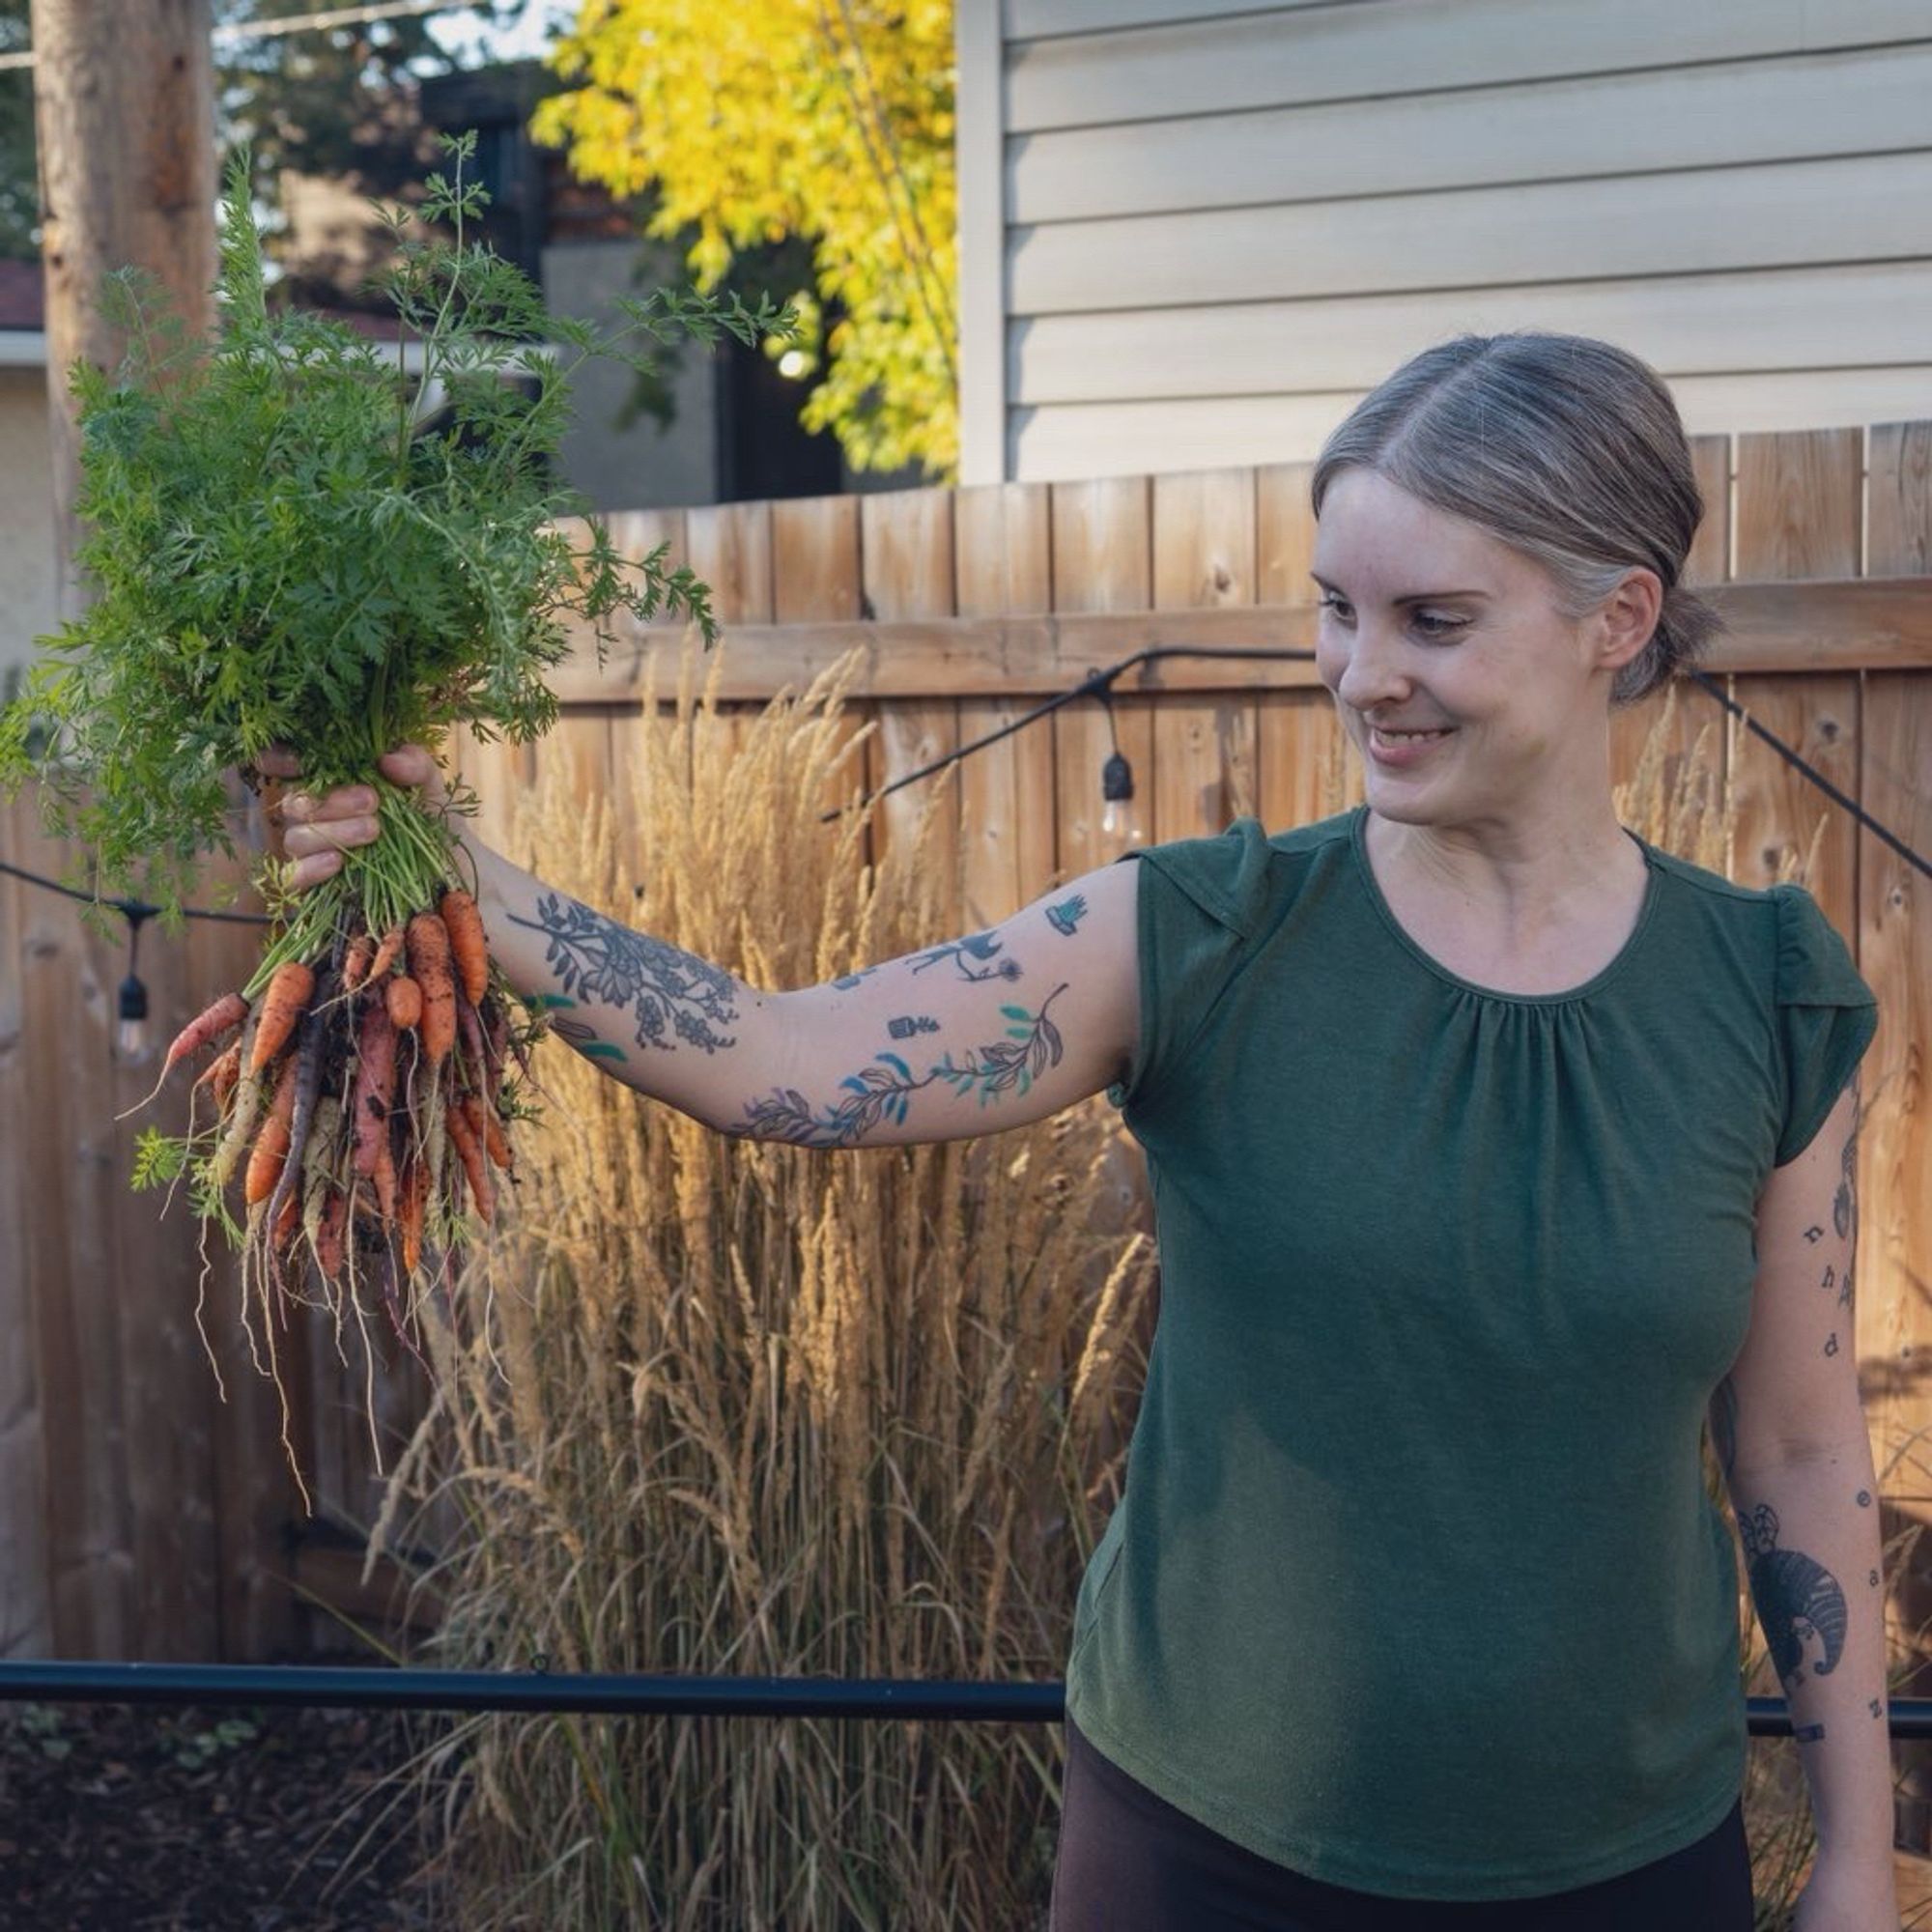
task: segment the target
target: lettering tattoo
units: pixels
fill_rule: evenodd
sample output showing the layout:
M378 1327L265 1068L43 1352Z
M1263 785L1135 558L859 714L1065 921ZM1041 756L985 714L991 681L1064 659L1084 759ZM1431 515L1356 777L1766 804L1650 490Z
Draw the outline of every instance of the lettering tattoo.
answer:
M1823 1353L1828 1357L1835 1356L1839 1349L1838 1335L1833 1330L1823 1350Z
M1778 1518L1768 1504L1760 1504L1740 1521L1749 1583L1769 1643L1774 1666L1788 1690L1804 1681L1806 1645L1815 1640L1822 1654L1811 1663L1812 1675L1823 1676L1834 1669L1843 1649L1849 1617L1843 1593L1834 1577L1808 1555L1777 1547Z
M889 1036L895 1039L903 1039L924 1033L937 1033L940 1029L938 1020L923 1015L894 1017L888 1024Z
M989 932L981 932L918 955L910 970L916 974L934 964L950 959L954 962L963 978L970 981L980 981L998 978L1012 981L1021 977L1021 966L1010 955L995 958L1003 952L1003 943ZM980 963L982 970L976 970L968 958Z
M1823 1237L1824 1231L1821 1225L1814 1225L1804 1231L1804 1238L1809 1243L1814 1244Z
M562 895L552 894L540 897L535 921L509 915L513 923L545 933L548 943L546 961L567 994L634 1012L637 1021L636 1043L669 1049L677 1039L710 1053L735 1045L735 1037L716 1030L736 1021L735 982L729 974L648 935L633 931Z
M911 1094L943 1082L961 1096L977 1092L981 1106L1009 1092L1024 1094L1040 1072L1060 1062L1065 1051L1062 1037L1047 1015L1051 1005L1067 986L1064 983L1051 993L1037 1013L1009 1004L1000 1009L1010 1022L1005 1040L968 1050L962 1065L954 1063L951 1054L919 1076L897 1053L881 1052L872 1065L840 1082L845 1096L820 1110L796 1090L781 1089L746 1103L745 1121L724 1130L737 1137L774 1140L825 1150L853 1146L883 1122L905 1122Z

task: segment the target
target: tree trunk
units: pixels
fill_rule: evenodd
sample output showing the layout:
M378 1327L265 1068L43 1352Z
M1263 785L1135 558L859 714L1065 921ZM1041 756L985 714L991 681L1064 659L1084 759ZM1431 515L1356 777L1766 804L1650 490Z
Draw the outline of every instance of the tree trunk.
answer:
M78 483L78 432L66 372L79 358L112 369L123 346L99 313L104 276L120 265L135 264L160 278L191 333L204 333L213 318L211 292L216 266L215 209L217 190L210 0L30 0L39 153L53 480L61 615L77 614L86 599L71 563L78 535L73 508Z

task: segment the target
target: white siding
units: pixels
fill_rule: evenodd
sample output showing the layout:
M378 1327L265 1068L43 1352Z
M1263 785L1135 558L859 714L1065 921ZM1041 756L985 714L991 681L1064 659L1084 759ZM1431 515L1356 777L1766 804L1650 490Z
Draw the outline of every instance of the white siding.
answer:
M964 398L964 481L1033 480L1307 458L1353 400L1409 355L1457 331L1543 327L1608 337L1642 355L1671 380L1692 431L1813 426L1932 412L1932 0L959 0L962 33L982 50L960 73L962 200L978 200L963 358L980 374ZM989 121L999 126L1000 182L989 184ZM1002 341L990 343L997 285Z
M57 590L50 457L49 406L44 367L25 362L19 366L0 366L0 692L12 668L24 668L35 655L34 639L57 623Z

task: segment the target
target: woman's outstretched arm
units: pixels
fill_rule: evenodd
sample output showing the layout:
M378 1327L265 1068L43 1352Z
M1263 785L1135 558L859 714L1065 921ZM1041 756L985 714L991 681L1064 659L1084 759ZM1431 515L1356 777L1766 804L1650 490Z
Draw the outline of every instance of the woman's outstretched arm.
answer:
M1135 929L1139 867L1104 867L1037 900L998 926L936 945L823 984L793 990L756 989L717 965L611 920L520 868L464 831L490 949L513 988L549 1009L556 1033L607 1073L725 1133L833 1150L963 1138L1030 1123L1088 1096L1126 1073L1140 1025ZM295 885L306 889L340 867L342 851L374 838L373 792L350 785L314 800L297 794L283 803ZM433 761L412 746L387 755L383 769L396 782L437 786ZM289 761L264 760L264 770L293 777Z

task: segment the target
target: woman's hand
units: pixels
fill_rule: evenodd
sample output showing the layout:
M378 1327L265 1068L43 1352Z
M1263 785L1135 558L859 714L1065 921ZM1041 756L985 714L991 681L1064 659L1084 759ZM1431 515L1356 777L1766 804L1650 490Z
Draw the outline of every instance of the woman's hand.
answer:
M1817 1856L1810 1877L1797 1901L1792 1932L1898 1932L1900 1920L1893 1871L1889 1852L1857 1859L1835 1857L1828 1851Z
M291 891L309 890L340 869L345 850L373 842L378 834L378 796L371 786L351 784L334 788L318 799L300 791L284 796L279 807L285 824L284 848L294 864L287 882ZM405 744L381 756L378 770L394 784L422 787L425 806L441 806L446 796L435 760L423 747ZM301 770L293 753L277 748L266 752L255 761L264 775L284 780L298 779Z

